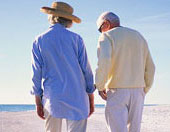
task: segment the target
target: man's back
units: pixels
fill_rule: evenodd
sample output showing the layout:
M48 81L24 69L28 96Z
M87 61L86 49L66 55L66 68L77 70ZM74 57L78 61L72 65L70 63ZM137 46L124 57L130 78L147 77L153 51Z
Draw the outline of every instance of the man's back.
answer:
M128 28L122 27L117 27L104 33L104 34L108 39L110 41L112 50L111 57L112 57L111 64L111 69L109 73L109 81L107 84L109 89L110 88L126 88L145 87L145 68L147 57L149 53L148 47L146 42L144 38L136 31Z

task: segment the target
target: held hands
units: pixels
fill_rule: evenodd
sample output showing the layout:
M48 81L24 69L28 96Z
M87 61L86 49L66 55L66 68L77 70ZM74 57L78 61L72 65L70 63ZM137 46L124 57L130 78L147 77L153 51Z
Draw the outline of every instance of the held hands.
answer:
M102 90L104 91L99 91L99 94L103 100L107 100L107 95L106 90Z

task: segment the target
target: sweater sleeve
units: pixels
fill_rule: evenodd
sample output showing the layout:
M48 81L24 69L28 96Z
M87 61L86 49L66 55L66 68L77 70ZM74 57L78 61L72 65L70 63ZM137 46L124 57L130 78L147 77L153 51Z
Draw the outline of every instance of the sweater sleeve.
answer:
M107 35L103 33L99 38L98 44L97 55L98 59L98 63L96 71L95 79L96 87L99 91L102 91L106 89L106 86L105 86L108 80L109 73L111 69L112 65L112 44L110 40Z
M148 91L149 91L153 83L155 71L155 66L152 59L151 54L150 54L148 46L147 47L147 51L148 51L146 59L145 72L144 77L146 86L144 90L146 94Z

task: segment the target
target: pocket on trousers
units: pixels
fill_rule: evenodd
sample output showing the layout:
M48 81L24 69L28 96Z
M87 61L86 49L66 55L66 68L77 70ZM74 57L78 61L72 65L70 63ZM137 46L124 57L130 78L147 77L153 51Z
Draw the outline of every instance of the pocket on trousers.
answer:
M112 96L116 93L117 89L115 88L113 89L109 89L109 91L107 93L107 102L111 97L112 99Z
M144 92L144 88L142 88L142 96L145 97L146 93Z

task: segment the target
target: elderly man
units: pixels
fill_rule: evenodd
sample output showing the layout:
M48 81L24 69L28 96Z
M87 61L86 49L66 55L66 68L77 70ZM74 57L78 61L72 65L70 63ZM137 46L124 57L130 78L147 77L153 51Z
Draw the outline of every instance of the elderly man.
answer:
M94 109L94 98L93 93L95 89L93 85L93 77L91 69L88 60L85 46L82 39L79 35L72 32L65 28L71 28L72 22L80 23L81 19L73 15L73 8L66 3L60 2L54 2L51 7L42 7L41 11L49 15L48 19L49 19L51 26L48 30L37 37L33 44L32 54L33 56L32 69L33 67L33 79L32 77L33 87L32 94L34 94L36 103L37 114L43 119L45 119L45 128L46 132L61 132L62 126L62 119L66 119L67 127L67 132L85 132L87 123L87 117L93 113ZM43 87L40 85L43 84Z
M96 70L96 75L95 79L96 83L96 86L99 91L99 95L105 100L107 100L106 108L105 111L105 115L108 127L112 132L127 132L128 130L127 126L129 123L129 132L140 132L140 125L141 121L144 102L145 95L151 87L153 81L155 69L148 47L147 43L140 33L132 29L120 26L120 22L118 16L111 12L103 12L97 21L97 25L100 32L103 32L99 38L98 51L98 66ZM108 89L108 92L105 90Z

